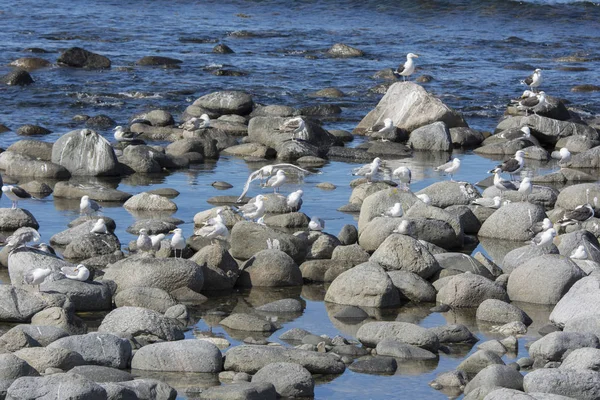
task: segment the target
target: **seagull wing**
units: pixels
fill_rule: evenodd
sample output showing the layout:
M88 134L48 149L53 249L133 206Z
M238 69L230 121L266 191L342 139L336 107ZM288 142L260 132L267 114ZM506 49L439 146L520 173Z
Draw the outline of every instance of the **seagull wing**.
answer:
M539 102L539 101L538 97L530 97L520 101L519 104L520 106L525 107L531 108L536 106Z
M526 84L527 85L531 85L533 82L533 74L529 76L522 81L522 83Z
M511 172L517 170L520 166L519 162L515 158L511 158L511 159L505 161L499 166L501 170L507 172Z
M451 161L448 162L433 169L436 171L444 171L444 170L453 166L453 162Z
M405 64L403 63L399 65L396 71L396 74L398 74L402 73L405 69Z
M250 186L251 182L260 178L261 171L260 169L251 173L248 178L244 186L242 194L241 194L237 200L238 203L241 202L244 197L248 191Z
M61 273L67 277L68 278L77 276L77 272L76 274L75 269L77 267L68 267L66 266L61 268Z
M16 196L22 199L25 198L29 198L33 197L26 191L18 186L13 186L13 187L11 190Z
M279 169L292 170L298 171L304 173L310 174L313 172L304 169L295 165L291 164L281 163L283 164L277 164L273 165L274 171Z

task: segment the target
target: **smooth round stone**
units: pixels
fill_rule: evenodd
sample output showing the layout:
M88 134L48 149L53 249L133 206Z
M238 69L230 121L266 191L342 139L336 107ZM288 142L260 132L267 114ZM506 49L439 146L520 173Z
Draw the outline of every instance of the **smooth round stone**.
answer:
M210 185L217 189L224 190L228 189L233 188L233 185L223 181L215 181Z

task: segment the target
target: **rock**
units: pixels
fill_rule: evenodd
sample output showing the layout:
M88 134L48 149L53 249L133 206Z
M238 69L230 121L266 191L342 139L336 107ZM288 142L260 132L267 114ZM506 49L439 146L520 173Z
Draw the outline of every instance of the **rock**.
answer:
M593 140L598 140L598 133L591 127L587 125L568 121L564 121L550 117L538 115L531 115L527 117L505 119L497 126L496 131L507 129L516 126L529 126L531 129L531 134L543 144L550 145L555 145L561 138L576 135L582 135L588 137ZM571 117L567 111L565 120Z
M123 397L128 398L158 400L160 399L173 400L177 397L177 392L171 387L164 382L152 379L135 379L131 381L124 381L116 383L105 383L101 385L109 392L109 386L118 393L117 397L124 393Z
M161 160L165 164L167 156L159 152L152 149L151 147L143 145L137 145L133 146L128 146L123 150L123 154L118 160L132 170L132 172L145 174L162 172Z
M576 349L570 352L564 359L559 369L564 369L585 370L598 371L600 367L600 349L590 348L582 348L580 349Z
M420 127L411 132L409 139L407 144L416 150L441 151L448 151L452 149L452 140L448 128L444 122L436 122Z
M142 66L174 66L183 62L183 61L176 59L168 57L162 56L145 56L140 59L136 61L136 64Z
M310 397L314 396L314 390L315 382L310 372L300 364L284 362L278 362L267 365L256 372L252 379L252 383L271 383L274 387L279 397Z
M126 368L131 357L132 352L131 343L127 340L111 334L94 333L90 333L85 335L77 335L61 338L51 343L47 348L56 349L60 348L72 351L81 355L87 364L99 365L109 367L122 369Z
M72 335L83 334L87 333L87 327L84 321L75 315L74 311L64 309L60 307L50 307L35 314L31 319L32 325L50 326L60 328Z
M226 249L218 245L212 245L203 247L190 259L202 267L204 279L203 291L226 290L233 288L240 274L240 269L237 263Z
M8 380L12 381L20 377L25 376L39 376L38 371L30 365L24 360L18 357L13 354L0 354L0 365L2 365L2 370L0 370L0 382L3 381Z
M146 219L142 220L137 220L125 230L132 234L137 235L141 229L146 229L148 235L153 235L162 233L166 234L175 229L178 226L172 222L163 220L155 219Z
M403 322L368 322L360 327L356 333L356 337L364 346L373 347L377 346L382 340L391 338L407 344L414 345L437 354L439 346L439 339L433 332L414 324Z
M131 194L114 189L98 185L86 184L85 187L67 182L57 182L54 188L53 198L80 199L82 196L87 195L94 200L104 202L124 202L132 196Z
M578 205L585 204L591 201L590 199L600 196L600 190L595 183L583 183L581 184L571 185L564 188L558 196L556 203L556 207L566 210L574 210ZM586 168L595 168L594 165L588 164Z
M302 285L302 275L297 265L291 257L282 251L278 250L271 250L267 249L258 252L242 266L240 275L237 281L236 285L244 287L259 286L275 287L284 286L293 286Z
M44 142L35 140L23 139L25 140L20 140L14 143L7 148L6 151L9 151L27 156L37 160L46 161L50 161L52 152L52 143Z
M293 212L284 214L271 216L265 219L265 223L269 226L273 227L294 228L301 228L308 227L308 223L310 222L310 218L305 214L301 212Z
M78 374L96 383L115 382L131 381L134 379L132 375L125 371L114 368L95 365L83 365L81 366L76 366L69 371L70 374Z
M46 135L51 133L51 131L43 127L37 125L25 124L27 125L20 126L17 130L17 134L23 136L24 136Z
M97 115L86 119L85 124L88 127L102 129L108 129L116 125L116 123L113 119L106 115Z
M22 324L16 326L12 328L3 335L0 339L1 341L4 336L13 332L18 331L26 333L28 336L32 338L42 346L45 347L56 340L65 337L69 335L67 332L60 328L52 326L37 326L26 324Z
M0 169L4 169L6 175L14 176L18 177L23 176L30 178L41 179L68 179L71 175L67 169L55 163L45 161L37 160L25 155L14 153L11 151L5 151L0 154Z
M529 326L532 322L531 318L523 311L514 305L495 299L489 299L482 302L477 309L476 316L477 320L495 323L498 324L504 324L515 321L519 321Z
M466 374L462 371L449 371L440 374L432 381L428 384L437 390L448 388L459 388L463 387L467 384L468 380Z
M180 340L184 338L183 333L175 321L164 317L159 313L148 309L137 307L121 307L110 312L103 320L98 329L98 333L126 333L130 334L139 340L143 340L148 342Z
M76 352L67 349L57 348L31 347L33 348L25 348L17 351L13 354L25 361L39 372L43 373L48 368L59 368L65 371L79 365L85 365L86 363L82 356Z
M244 144L235 145L227 148L221 153L225 154L243 157L253 157L266 159L267 158L274 158L276 154L275 150L259 143L242 143Z
M331 260L334 261L346 262L354 266L368 261L370 257L368 253L357 244L353 244L349 245L341 245L335 248L331 256Z
M295 299L283 299L268 303L256 308L257 311L273 313L295 313L302 312L303 308L302 303Z
M394 286L399 290L400 296L403 299L407 299L415 303L424 302L436 302L436 290L430 283L420 276L415 273L402 270L397 271L389 271L388 275L391 279Z
M203 96L194 101L193 105L201 107L211 112L222 115L225 114L230 114L245 115L249 114L253 107L253 101L252 96L244 92L238 91L222 91L220 92L214 92Z
M18 229L22 227L28 227L32 228L37 229L39 228L39 224L33 215L27 210L19 208L14 209L10 208L0 208L0 230L5 231L13 231Z
M437 336L440 343L447 343L451 344L462 343L474 343L479 340L466 326L459 324L451 324L449 325L444 325L436 327L430 328L429 327L429 331L433 333Z
M559 255L547 254L535 258L530 260L518 267L511 273L508 281L507 290L509 296L512 301L519 301L538 304L556 304L569 290L574 283L586 275L571 259Z
M586 319L597 318L600 314L600 276L590 276L583 278L576 282L558 302L549 317L550 321L560 327L565 327L569 322L581 319Z
M350 305L382 308L383 307L392 307L399 304L399 293L386 273L379 265L368 262L359 265L339 275L332 283L329 287L325 296L325 300L333 303Z
M112 176L120 174L120 169L118 161L113 149L109 142L95 131L88 129L70 131L57 139L53 146L52 157L52 162L62 166L68 170L73 176Z
M344 97L345 95L342 91L337 88L333 87L328 87L330 88L325 88L309 94L310 97L316 97L333 98L337 98Z
M112 254L120 250L121 245L117 237L112 234L108 234L100 235L92 233L88 233L82 236L77 237L68 244L63 253L63 255L66 259L79 261L90 258L99 256Z
M446 253L435 254L434 257L443 270L450 271L469 272L473 274L479 275L491 280L495 279L488 269L483 266L480 262L465 254L461 253L457 253L445 252Z
M235 52L228 46L224 44L220 43L216 45L215 45L212 50L213 53L226 54L231 54Z
M44 282L40 287L43 291L51 293L62 293L67 297L72 306L75 311L100 311L112 309L112 298L110 286L104 282L85 282L69 279L62 279L60 280Z
M236 382L230 384L212 387L204 390L200 395L199 400L225 400L236 399L259 400L274 400L278 397L273 384L265 383Z
M280 126L286 122L289 118L277 117L263 117L259 116L251 119L248 125L248 136L249 140L277 150L279 159L285 159L294 160L306 156L319 156L322 152L321 148L328 148L336 141L334 136L321 127L321 125L308 119L304 119L307 131L304 141L291 141L292 135L292 131L281 131Z
M145 346L137 350L131 362L131 368L139 370L167 372L185 372L208 373L219 373L222 369L222 358L220 350L213 344L207 341L201 341L192 339L166 343L156 343Z
M45 183L36 181L34 180L21 185L21 188L38 198L46 197L52 193L52 188Z
M467 394L479 387L490 387L495 386L500 387L504 387L517 390L523 390L523 376L518 371L511 367L506 365L490 365L481 370L466 386L463 393Z
M483 134L477 130L466 127L457 127L449 129L449 130L453 146L456 146L466 148L473 148L477 147L482 143L485 138Z
M39 297L22 289L9 285L0 285L0 321L21 322L28 322L33 315L47 307L47 304Z
M0 351L4 351L13 352L23 348L34 347L41 347L40 343L39 343L28 334L21 330L10 330L6 333L0 337Z
M370 356L366 356L362 358L357 360L349 366L349 369L355 372L361 373L376 374L386 374L391 375L395 373L398 366L396 361L393 357Z
M365 54L363 51L353 47L347 45L342 43L335 43L329 50L328 48L327 54L332 57L338 57L342 58L351 57L361 57Z
M136 115L133 119L142 119L149 122L153 126L157 126L162 127L174 125L174 121L173 117L170 112L165 110L157 109L142 114Z
M436 360L439 356L429 351L424 349L410 344L404 343L396 339L390 338L386 338L379 342L376 347L377 354L383 356L388 356L403 360Z
M411 132L420 127L439 121L444 122L448 128L458 127L467 125L462 116L457 112L448 107L434 96L426 92L424 88L412 82L397 82L390 86L383 98L379 102L375 109L368 113L366 117L358 124L353 133L360 133L382 121L386 118L392 118L396 127Z
M430 205L441 208L446 208L453 205L469 205L472 197L481 197L476 187L470 184L462 182L446 181L440 181L432 184L417 192L417 195L425 194L429 197L431 201ZM465 195L465 189L469 195L470 196Z
M177 205L169 199L165 197L144 192L135 195L126 201L123 207L128 210L155 211L177 211Z
M532 234L529 230L532 224L542 221L546 216L544 209L540 206L529 203L521 202L507 204L496 211L483 223L479 232L479 236L500 239L516 241L525 241L532 238Z
M220 321L220 325L224 326L231 329L236 330L254 332L272 332L276 330L276 327L269 321L250 314L235 313L237 314L232 314Z
M570 398L585 400L591 400L600 397L600 373L595 371L584 371L568 369L539 369L526 375L523 382L525 392L530 393L538 392L566 396Z
M23 86L28 85L34 83L34 81L30 74L25 70L20 68L16 68L10 72L0 77L0 82L1 82L7 85L14 86Z
M251 222L243 221L236 224L231 231L231 236L230 240L231 246L230 252L233 257L240 260L247 260L260 251L267 249L267 239L277 239L280 244L280 249L287 254L296 262L300 262L304 259L306 250L306 245L305 241L298 237L280 232L266 226Z
M519 247L506 253L506 254L502 262L502 269L505 274L511 274L515 269L531 260L543 255L550 254L558 255L559 251L556 245L540 246L525 245L527 246Z
M60 398L69 399L103 400L107 398L107 392L102 386L78 374L71 374L59 373L41 377L22 377L18 379L8 388L7 395L7 399L58 399Z
M322 353L277 346L240 345L229 349L225 355L224 370L231 370L253 374L265 366L277 362L287 362L300 364L312 374L341 374L345 369L345 364L332 354Z
M600 348L600 341L596 335L589 333L565 332L558 331L550 333L531 344L529 351L531 357L542 362L553 361L561 361L565 354L573 350L587 347L596 348Z
M584 230L577 230L577 231L560 235L559 239L558 248L560 253L568 257L571 253L579 247L579 245L584 245L588 256L588 260L592 260L600 263L600 244L595 236L591 232Z
M111 61L106 57L86 50L78 47L73 47L64 51L57 60L58 65L78 68L95 69L103 69L111 67Z
M500 356L493 352L485 350L479 350L474 353L461 362L455 369L459 371L463 371L467 374L473 376L475 375L488 366L496 364L505 365Z
M465 273L455 276L451 279L438 291L437 298L437 302L446 304L452 307L478 307L485 299L496 299L504 301L509 301L509 297L504 289L497 285L492 281L484 277L468 273Z
M418 241L409 236L400 234L392 234L378 247L371 257L371 261L378 264L388 271L400 270L414 273L425 279L430 277L440 270L440 266L434 256Z

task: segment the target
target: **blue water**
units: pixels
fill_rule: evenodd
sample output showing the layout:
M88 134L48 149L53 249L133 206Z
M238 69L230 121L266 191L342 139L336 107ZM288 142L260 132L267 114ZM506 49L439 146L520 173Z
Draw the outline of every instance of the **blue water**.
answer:
M8 63L20 57L38 56L55 63L61 51L76 45L109 57L113 68L103 71L83 71L53 66L31 72L36 83L25 88L0 86L0 122L14 130L25 123L42 125L54 132L38 139L54 142L60 135L82 126L71 119L77 114L105 114L124 125L135 114L157 108L167 109L176 117L199 96L218 90L237 89L251 93L257 103L290 105L296 107L328 102L342 106L343 114L324 121L324 128L352 130L381 98L368 90L381 82L371 77L382 68L395 68L409 52L419 53L416 75L429 74L435 79L424 86L463 114L471 127L492 132L509 101L525 89L519 82L536 68L544 69L544 90L549 94L569 100L569 105L587 118L600 114L600 92L585 93L571 92L573 85L597 84L600 67L600 5L590 2L556 1L367 1L138 1L108 1L96 2L48 0L42 7L38 1L24 0L16 4L1 0L0 5L0 75L9 71ZM238 195L247 174L255 167L233 157L221 157L216 163L193 167L189 170L147 177L131 176L118 181L118 188L132 194L159 187L173 187L180 191L175 216L184 220L184 234L191 234L194 214L211 207L205 200L218 194ZM380 377L347 372L332 381L318 384L316 398L363 399L404 398L446 398L443 394L430 389L427 384L436 374L453 368L460 362L460 358L442 355L435 370ZM355 216L336 211L350 197L351 164L333 161L320 169L322 174L308 176L304 182L283 187L285 193L301 188L305 191L303 212L326 219L326 231L336 234L344 224L355 223ZM353 336L354 332L329 316L322 298L323 288L312 291L307 286L299 296L307 302L303 316L283 323L283 328L270 338L276 341L281 331L298 326L319 334ZM43 241L61 230L78 215L77 202L56 201L51 197L22 203L38 218ZM464 162L456 179L478 182L497 161L458 151L454 153ZM406 162L414 171L413 191L445 178L431 170L439 160L424 162L417 157ZM117 234L125 246L134 236L124 231L136 219L121 207L106 205L104 213L118 221ZM182 59L181 69L146 68L135 66L135 61L150 54ZM327 58L324 51L338 41L363 49L365 57L348 59ZM455 322L452 317L428 313L424 307L411 322L432 326ZM347 95L339 99L313 99L306 95L326 87L337 87ZM242 77L215 76L209 72L216 67L248 73ZM12 131L0 135L0 147L4 148L21 139ZM223 55L210 52L216 43L226 43L236 54ZM222 303L243 301L247 293L209 302L205 308ZM556 168L554 163L529 163L529 168L544 173ZM232 183L235 188L222 192L209 185L218 179ZM325 192L315 187L318 182L334 182L339 188ZM407 307L393 311L384 318L403 320ZM41 47L49 53L30 54L24 48ZM458 320L478 332L475 322L466 318ZM536 322L542 326L548 315L542 312ZM564 67L584 67L583 71L567 71ZM530 329L528 340L536 336L536 329ZM7 282L7 275L0 272L0 281ZM99 131L110 139L111 130ZM0 206L8 206L7 199L0 199ZM202 319L197 329L207 328ZM217 326L215 331L231 337ZM261 192L255 187L250 194Z

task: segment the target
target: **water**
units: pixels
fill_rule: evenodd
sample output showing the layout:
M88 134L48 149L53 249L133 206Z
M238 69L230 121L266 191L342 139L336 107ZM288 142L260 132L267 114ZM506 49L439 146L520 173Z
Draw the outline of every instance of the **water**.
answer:
M463 113L471 128L493 131L508 102L525 88L517 83L537 68L544 69L544 90L551 95L568 99L575 110L590 118L600 113L600 92L584 93L569 91L575 84L597 84L600 61L599 3L564 1L361 1L252 1L140 1L71 2L51 0L42 8L36 1L25 0L16 5L0 0L1 75L9 71L8 63L20 57L36 55L54 63L63 49L79 46L111 58L113 67L105 71L85 71L55 67L32 71L35 84L24 88L0 86L0 122L14 129L26 123L39 124L54 132L38 139L52 142L68 131L82 126L71 119L75 114L106 115L125 125L133 115L157 108L168 109L177 117L197 97L217 90L238 89L250 92L258 103L302 106L331 102L342 106L342 114L324 121L325 128L351 130L381 98L368 90L381 82L371 77L379 70L397 66L409 51L419 54L416 76L427 73L435 78L424 87ZM191 234L194 214L210 207L205 199L219 194L238 195L248 173L256 167L233 157L221 157L216 163L193 167L189 170L146 177L136 175L112 182L121 190L135 194L156 187L173 187L180 191L174 216L184 220L184 233ZM395 398L447 398L426 385L437 373L455 368L466 353L443 355L435 366L404 368L394 376L370 376L348 372L330 381L320 381L316 389L316 398L383 399L394 393ZM355 216L335 211L349 199L350 164L332 161L301 183L284 186L286 194L300 187L305 191L303 212L325 218L327 231L336 234L344 224L355 223ZM339 324L323 301L325 287L308 285L292 295L307 303L303 315L288 321L269 339L276 341L282 331L298 326L319 334L353 336L358 328ZM51 197L22 203L37 217L45 242L78 215L77 201L57 201ZM483 339L490 337L488 330L481 332L471 315L429 314L426 307L404 307L376 317L388 320L408 320L427 327L457 322L464 323ZM261 291L249 291L211 299L194 311L198 318L216 309L228 312L249 301L254 307L267 301ZM416 156L406 162L413 170L415 191L444 178L431 170L445 159ZM497 161L457 151L463 163L458 179L477 183ZM124 231L136 218L119 206L105 205L105 214L118 221L117 234L125 246L134 236ZM181 69L141 68L134 62L147 54L172 57L182 60ZM331 59L324 52L336 41L363 49L365 58ZM548 310L526 308L537 324L520 344L520 356L527 353L522 346L547 320ZM347 95L339 99L313 99L306 95L326 87L337 87ZM215 67L245 72L247 76L227 77L210 74ZM11 131L0 135L1 148L22 139ZM226 43L236 54L223 55L210 52L216 43ZM543 173L555 168L554 163L528 163L529 167ZM235 187L221 192L209 184L224 179ZM337 184L335 191L322 191L314 186L325 181ZM217 326L212 329L239 344L239 340ZM49 53L30 54L24 48L41 47ZM198 322L196 329L208 329L204 319ZM0 270L0 282L8 282L6 273ZM110 130L99 131L110 138ZM258 194L256 186L249 194Z

